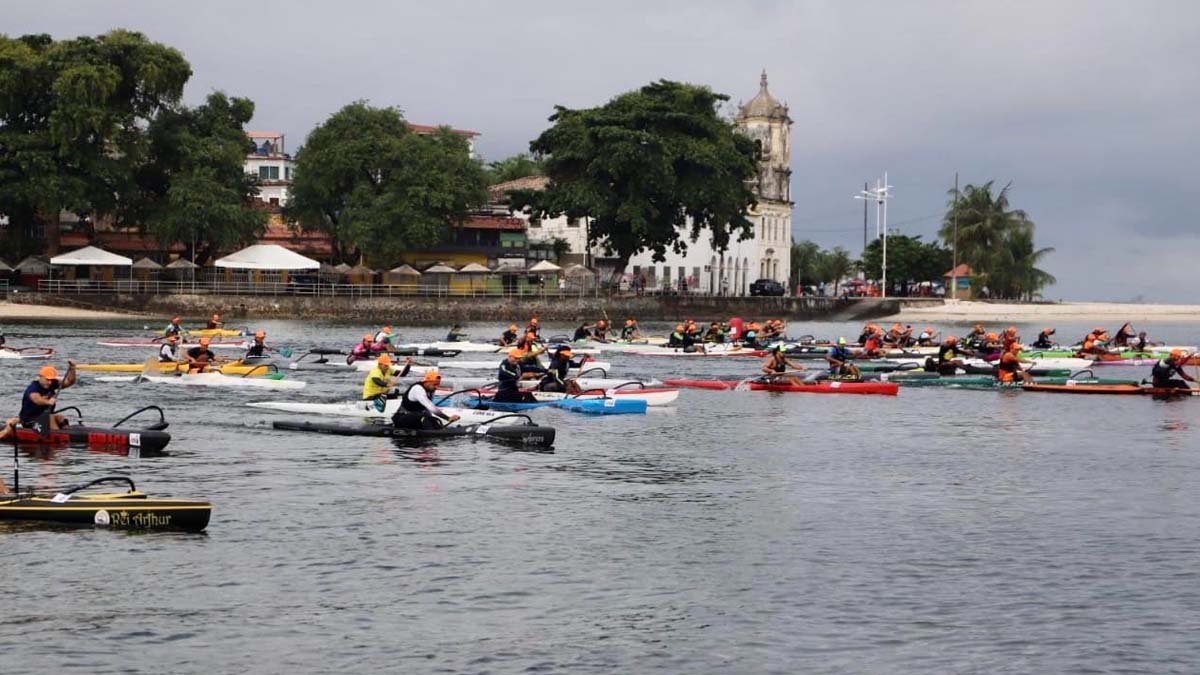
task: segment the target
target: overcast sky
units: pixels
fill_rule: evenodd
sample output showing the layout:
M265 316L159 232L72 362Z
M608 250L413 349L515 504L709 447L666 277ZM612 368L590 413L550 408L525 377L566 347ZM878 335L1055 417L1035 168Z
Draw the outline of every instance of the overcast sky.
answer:
M181 50L195 70L185 96L194 103L216 89L256 101L253 129L283 131L293 151L312 127L352 99L400 107L411 122L457 126L482 132L476 149L489 161L527 150L556 104L582 108L659 78L706 84L738 101L755 95L760 69L767 68L772 93L792 106L794 237L861 252L862 206L851 195L886 170L895 189L888 220L904 233L934 236L956 170L964 183L1012 182L1012 201L1037 222L1037 244L1057 248L1043 266L1060 279L1048 298L1194 301L1200 286L1200 229L1196 224L1200 150L1200 3L1184 1L828 2L523 2L226 2L0 1L0 29L11 35L44 32L62 38L128 27Z

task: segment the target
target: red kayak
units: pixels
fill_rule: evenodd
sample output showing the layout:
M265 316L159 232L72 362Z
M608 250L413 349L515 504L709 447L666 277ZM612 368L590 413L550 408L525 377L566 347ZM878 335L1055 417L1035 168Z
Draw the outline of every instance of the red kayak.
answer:
M856 394L897 395L900 386L893 382L854 382L831 380L826 380L802 385L750 382L746 384L751 391L793 392L835 394ZM719 390L734 389L742 380L737 381L723 380L664 380L664 384L671 386Z
M1049 393L1092 394L1103 395L1148 395L1160 397L1189 396L1200 395L1200 390L1146 387L1132 384L1094 384L1090 385L1082 384L1049 384L1027 383L1022 386L1022 390Z

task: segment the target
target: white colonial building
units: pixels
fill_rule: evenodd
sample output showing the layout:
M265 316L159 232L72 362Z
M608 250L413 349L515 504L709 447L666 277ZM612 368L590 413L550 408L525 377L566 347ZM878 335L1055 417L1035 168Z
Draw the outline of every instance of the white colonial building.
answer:
M786 286L790 272L791 222L792 203L790 199L790 119L787 106L770 96L764 70L757 95L739 108L735 121L737 128L761 145L762 155L755 187L758 203L748 218L754 225L753 236L743 241L732 241L726 251L718 253L704 233L681 255L668 252L664 261L656 262L649 251L632 257L625 271L635 280L645 275L648 289L681 289L680 278L685 279L688 292L738 295L747 293L751 282L764 278L776 280ZM567 239L576 258L584 258L587 233L587 220L560 218L531 223L528 232L529 241ZM547 181L542 177L531 177L493 186L493 196L498 197L510 189L543 189ZM587 257L602 273L606 262L601 249L596 248Z
M287 203L294 170L294 161L285 151L283 134L276 132L252 132L247 133L255 148L254 152L246 156L244 167L245 172L257 176L260 182L259 199L274 206L281 206Z

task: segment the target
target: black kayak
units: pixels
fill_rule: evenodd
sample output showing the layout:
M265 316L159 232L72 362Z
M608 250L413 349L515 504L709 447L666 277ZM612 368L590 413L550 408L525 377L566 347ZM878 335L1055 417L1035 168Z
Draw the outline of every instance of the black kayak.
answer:
M43 429L39 427L29 429L17 427L15 440L21 445L55 446L79 446L94 450L132 456L162 454L172 437L165 429L169 426L159 406L148 406L134 412L110 427L93 426L76 423L54 430ZM159 421L140 428L132 427L122 428L121 424L146 411L158 412ZM77 408L72 407L56 411L61 414L70 411L78 412Z
M273 421L273 428L281 430L298 431L331 435L383 437L410 439L432 439L469 437L473 439L482 438L530 447L548 448L553 445L555 438L555 428L537 425L530 421L525 424L477 424L445 427L438 429L403 429L381 420L377 423L345 424L314 422L299 420ZM513 415L527 419L525 415Z

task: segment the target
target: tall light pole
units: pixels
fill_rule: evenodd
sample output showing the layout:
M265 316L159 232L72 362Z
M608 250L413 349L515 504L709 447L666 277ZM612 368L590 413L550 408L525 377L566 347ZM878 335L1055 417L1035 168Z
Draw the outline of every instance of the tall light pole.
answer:
M855 195L855 199L869 200L876 201L876 229L877 237L882 237L881 297L886 299L887 287L887 202L891 197L891 187L887 180L887 171L882 179L877 179L875 190L864 189L859 195Z

